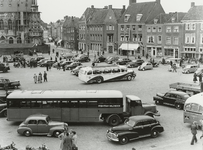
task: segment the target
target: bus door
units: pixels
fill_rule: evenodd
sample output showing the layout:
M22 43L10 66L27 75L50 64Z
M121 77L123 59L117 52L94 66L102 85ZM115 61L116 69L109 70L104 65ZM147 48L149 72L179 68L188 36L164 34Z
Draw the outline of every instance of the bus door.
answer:
M79 120L79 114L78 101L71 101L70 104L71 102L70 107L71 105L70 112L70 121L73 122L78 122Z
M78 101L63 101L62 104L62 108L61 115L62 121L67 122L73 122L78 121L78 109L77 105Z

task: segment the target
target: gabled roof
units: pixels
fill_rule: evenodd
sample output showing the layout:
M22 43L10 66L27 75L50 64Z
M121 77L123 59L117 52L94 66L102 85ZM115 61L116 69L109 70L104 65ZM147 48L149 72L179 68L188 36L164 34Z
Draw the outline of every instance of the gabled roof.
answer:
M94 12L91 19L90 20L89 24L103 24L104 23L104 19L105 19L109 10L107 9L98 9L98 10Z
M68 27L78 27L79 18L75 17L74 17L72 18L71 18L69 22Z
M203 5L199 5L201 6L194 6L189 9L188 13L184 16L182 20L203 20Z
M161 13L165 13L163 9L163 8L160 3L156 2L144 2L142 3L134 3L128 6L127 10L126 10L122 16L119 21L119 23L148 23L150 21L159 14ZM136 18L137 14L142 14L141 20L139 21L140 22L136 21ZM125 15L127 14L131 15L130 16L127 22L124 21Z
M154 18L151 18L153 19L149 21L148 24L155 24L154 22L155 18L157 20L156 24L163 24L167 22L168 19L169 21L170 16L171 18L170 14L161 13L159 14Z

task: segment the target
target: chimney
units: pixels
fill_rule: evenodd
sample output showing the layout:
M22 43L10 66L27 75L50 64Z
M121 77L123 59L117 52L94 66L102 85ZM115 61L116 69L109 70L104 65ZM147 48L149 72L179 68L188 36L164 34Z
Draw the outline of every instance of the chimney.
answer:
M108 6L104 6L103 10L104 9L108 9Z
M191 8L195 6L195 2L191 2Z
M156 0L156 1L159 5L161 3L160 0Z
M125 11L125 5L123 5L123 8L121 12L121 16Z
M91 8L94 8L94 5L91 5Z
M112 9L112 5L109 5L109 9Z
M129 5L130 5L137 2L137 0L129 0Z

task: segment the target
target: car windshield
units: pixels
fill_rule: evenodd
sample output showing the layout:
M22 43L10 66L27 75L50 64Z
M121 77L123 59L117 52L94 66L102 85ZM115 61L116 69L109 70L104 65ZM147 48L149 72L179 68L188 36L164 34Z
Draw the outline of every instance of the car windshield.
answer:
M128 120L124 123L130 126L130 127L134 127L135 126L135 122L134 121L129 119L130 120Z

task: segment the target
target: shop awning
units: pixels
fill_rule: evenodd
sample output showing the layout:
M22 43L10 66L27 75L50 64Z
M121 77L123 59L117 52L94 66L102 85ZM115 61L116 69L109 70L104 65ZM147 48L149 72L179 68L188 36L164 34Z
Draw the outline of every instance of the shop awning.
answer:
M139 46L139 44L134 44L130 43L132 44L128 43L122 43L122 45L118 48L124 50L129 50L134 51L132 50L137 50L137 49Z

